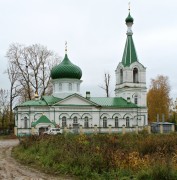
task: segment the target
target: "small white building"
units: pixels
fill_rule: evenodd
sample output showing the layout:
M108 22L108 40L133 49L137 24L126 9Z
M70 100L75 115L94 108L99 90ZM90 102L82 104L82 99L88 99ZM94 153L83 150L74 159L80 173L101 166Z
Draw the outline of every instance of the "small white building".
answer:
M84 97L80 93L80 89L82 73L81 69L70 61L67 54L67 48L66 50L64 59L61 63L53 68L51 72L51 76L53 87L53 95L49 96L36 97L34 100L28 101L16 106L14 109L15 115L16 135L26 134L30 134L34 131L41 132L50 127L60 126L62 128L67 127L67 128L76 130L80 127L84 128L82 132L89 133L93 132L94 127L98 128L99 132L108 132L108 127L112 127L113 132L117 132L124 126L128 129L136 126L140 126L142 127L148 124L146 97L146 69L138 60L132 36L133 35L132 31L133 19L129 14L125 21L128 28L127 33L127 39L122 60L118 65L115 72L116 74L115 97L93 97L88 91Z

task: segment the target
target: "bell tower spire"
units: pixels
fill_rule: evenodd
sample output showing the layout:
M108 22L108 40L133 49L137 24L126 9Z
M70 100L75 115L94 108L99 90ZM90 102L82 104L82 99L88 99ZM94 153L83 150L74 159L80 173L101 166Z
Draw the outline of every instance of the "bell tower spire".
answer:
M130 14L130 4L129 7L129 12L128 16L125 20L127 27L127 38L125 46L123 55L122 59L122 63L126 68L126 66L130 66L133 63L137 61L138 61L137 55L133 39L133 33L132 28L134 20Z

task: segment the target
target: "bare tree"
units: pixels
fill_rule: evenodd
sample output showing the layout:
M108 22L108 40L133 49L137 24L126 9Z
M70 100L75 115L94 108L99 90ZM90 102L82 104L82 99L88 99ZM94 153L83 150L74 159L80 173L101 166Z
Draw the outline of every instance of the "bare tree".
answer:
M8 58L9 62L9 69L8 67L9 71L12 66L14 70L15 68L15 75L14 75L16 79L15 83L15 87L18 87L18 91L16 91L21 98L21 101L29 100L33 99L34 92L35 94L36 92L39 96L41 95L45 95L49 86L50 78L50 71L52 67L58 63L59 63L60 59L55 53L47 49L46 47L39 44L35 44L30 46L26 46L18 44L11 44L7 52L6 57ZM7 74L13 73L11 71Z
M10 97L9 104L10 111L9 114L10 112L9 118L10 118L9 120L11 125L14 124L13 117L13 103L15 99L19 94L20 88L19 90L20 86L21 85L17 84L17 81L18 77L16 71L16 67L12 64L9 63L6 73L7 73L9 78L10 84L9 99Z
M4 133L5 126L6 124L6 129L9 124L9 92L6 90L0 89L0 113L1 127Z
M105 89L106 95L106 97L109 97L110 95L109 88L110 90L110 79L111 77L109 73L104 73L104 85L102 86L98 86L101 87L104 91Z

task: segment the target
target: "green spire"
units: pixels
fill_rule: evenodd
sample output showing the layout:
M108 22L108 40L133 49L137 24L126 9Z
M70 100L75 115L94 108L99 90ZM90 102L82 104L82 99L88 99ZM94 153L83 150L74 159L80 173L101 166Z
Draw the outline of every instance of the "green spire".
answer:
M131 27L132 27L133 23L133 19L130 15L130 12L128 16L126 19L126 24L128 28L127 31L127 38L125 46L122 60L122 64L125 66L129 66L133 63L137 61L138 61L138 60L135 47L132 36L133 34Z

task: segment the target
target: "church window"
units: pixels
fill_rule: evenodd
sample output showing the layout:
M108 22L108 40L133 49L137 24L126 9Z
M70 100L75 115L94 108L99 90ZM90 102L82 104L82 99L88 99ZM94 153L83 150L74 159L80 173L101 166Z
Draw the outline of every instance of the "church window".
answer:
M77 91L79 92L80 91L79 84L77 84Z
M78 122L78 120L76 116L73 118L73 124L77 124Z
M130 127L130 118L128 117L126 117L126 127Z
M69 89L68 87L69 91L72 91L72 85L73 84L69 83Z
M107 126L107 117L103 117L103 128L106 128Z
M120 69L120 82L122 85L123 81L123 71L124 70Z
M138 104L138 96L136 94L134 97L134 103L137 104Z
M119 117L115 117L115 127L119 127L118 118Z
M58 90L56 89L56 87L57 89L56 84L52 85L54 86L54 91Z
M135 68L133 70L133 83L138 83L138 70L139 69Z
M28 127L27 122L27 117L24 117L24 128L27 128Z
M66 117L64 117L66 116L62 117L62 127L66 127L67 125L66 121Z
M84 122L84 127L87 128L89 127L89 121L87 116L86 115Z
M59 83L59 91L62 91L62 83Z

